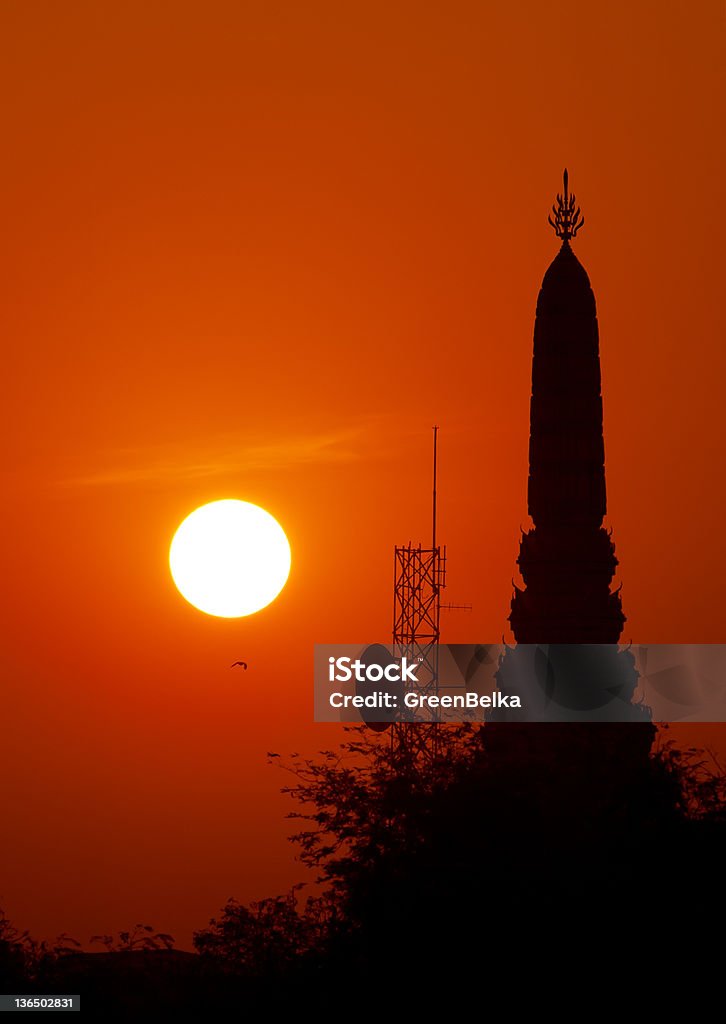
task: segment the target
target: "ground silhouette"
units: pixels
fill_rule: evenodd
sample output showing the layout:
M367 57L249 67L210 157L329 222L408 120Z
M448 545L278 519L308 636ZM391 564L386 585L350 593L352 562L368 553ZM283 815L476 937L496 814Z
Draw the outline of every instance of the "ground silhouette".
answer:
M430 1007L475 984L481 972L509 985L524 973L530 980L583 978L634 955L643 963L657 941L665 911L669 929L691 928L721 912L726 894L722 871L726 847L726 780L713 760L693 750L679 751L662 738L639 776L625 788L612 786L611 760L593 755L586 770L581 751L562 765L499 761L483 743L487 727L442 727L436 761L404 760L385 737L355 728L342 748L287 765L297 831L293 840L311 874L308 886L245 906L233 900L195 936L195 954L169 949L165 936L154 949L123 942L100 954L38 946L3 919L0 925L0 966L6 991L82 992L85 1009L103 1009L107 1019L132 1019L150 1010L225 1014L241 1008L339 1010L354 993L387 988L387 1006Z

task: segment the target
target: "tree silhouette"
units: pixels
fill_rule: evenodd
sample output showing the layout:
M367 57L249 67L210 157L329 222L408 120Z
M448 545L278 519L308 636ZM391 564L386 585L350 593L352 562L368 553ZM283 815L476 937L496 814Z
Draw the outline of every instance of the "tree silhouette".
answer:
M296 885L286 895L254 901L246 906L233 899L229 900L218 919L212 919L208 928L194 933L194 946L205 959L219 961L239 972L254 976L278 975L285 972L304 957L320 949L330 923L329 900L325 897L308 897L301 909L297 894L303 885Z
M4 911L0 907L0 978L8 985L33 982L42 978L55 961L60 957L78 949L80 945L75 939L64 933L57 937L54 943L35 940L27 930L21 930L15 927L6 916Z
M291 838L323 891L321 902L300 907L288 897L243 907L233 901L209 931L198 934L197 948L226 961L283 973L304 961L329 980L339 976L364 978L389 969L419 969L422 950L434 951L438 963L462 966L523 941L540 943L542 960L555 953L549 935L553 920L582 937L571 956L592 955L612 929L644 929L648 923L643 911L644 893L664 891L682 874L707 876L715 902L725 898L718 864L726 852L726 778L714 758L693 748L681 750L662 733L660 743L638 773L617 771L617 743L629 724L591 733L576 727L570 752L558 741L550 762L492 758L483 741L487 726L441 727L437 757L424 761L402 757L386 739L363 728L354 730L340 749L285 765L295 781L283 788L298 805L289 817L305 825Z
M4 911L0 908L0 980L10 989L19 986L27 979L29 971L29 962L28 947L29 937L27 932L21 932L12 925L5 915Z
M156 931L150 924L136 924L133 928L127 931L119 931L117 939L112 935L93 935L89 942L102 944L108 952L127 952L137 950L148 950L171 949L174 945L174 938L170 934Z

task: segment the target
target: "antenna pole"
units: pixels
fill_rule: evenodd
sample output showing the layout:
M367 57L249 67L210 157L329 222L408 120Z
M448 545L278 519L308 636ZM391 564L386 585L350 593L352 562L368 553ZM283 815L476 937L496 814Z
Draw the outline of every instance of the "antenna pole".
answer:
M439 427L435 425L433 428L433 485L432 518L432 549L436 549L437 504L437 438Z

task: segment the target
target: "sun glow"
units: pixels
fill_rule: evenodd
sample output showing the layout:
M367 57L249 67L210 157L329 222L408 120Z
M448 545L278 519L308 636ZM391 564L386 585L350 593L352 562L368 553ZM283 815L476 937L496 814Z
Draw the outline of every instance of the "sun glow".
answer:
M190 604L207 614L230 618L246 616L258 611L273 601L283 589L290 571L291 559L290 545L282 528L272 515L259 506L241 500L227 499L212 502L199 507L183 520L172 539L169 555L171 575L179 591Z

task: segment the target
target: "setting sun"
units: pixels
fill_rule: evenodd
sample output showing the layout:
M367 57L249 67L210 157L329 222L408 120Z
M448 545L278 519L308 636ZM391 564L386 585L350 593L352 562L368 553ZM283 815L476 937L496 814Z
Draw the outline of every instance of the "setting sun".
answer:
M209 615L232 618L245 616L261 610L276 598L286 583L291 565L290 547L285 533L274 517L261 507L241 500L228 499L211 502L196 509L178 527L171 544L169 558L171 575L179 591L190 604Z

